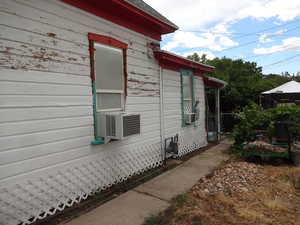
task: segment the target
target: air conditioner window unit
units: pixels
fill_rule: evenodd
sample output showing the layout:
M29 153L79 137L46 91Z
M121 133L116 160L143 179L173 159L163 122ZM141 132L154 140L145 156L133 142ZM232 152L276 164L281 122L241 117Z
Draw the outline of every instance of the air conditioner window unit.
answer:
M100 135L104 138L106 143L110 140L112 139L119 140L123 139L131 135L140 134L140 115L136 114L128 114L122 113L118 112L120 113L100 113L98 116L101 118L98 118L100 129Z
M185 123L188 124L192 124L194 121L195 123L196 117L195 113L188 113L190 114L185 114Z

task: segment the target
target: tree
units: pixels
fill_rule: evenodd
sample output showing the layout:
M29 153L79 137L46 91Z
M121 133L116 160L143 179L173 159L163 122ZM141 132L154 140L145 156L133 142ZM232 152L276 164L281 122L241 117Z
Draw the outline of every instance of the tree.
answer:
M187 56L188 59L198 62L206 64L208 61L207 56L206 54L202 54L201 57L196 53L192 53L194 54Z
M197 62L201 62L199 61L201 60L198 54L196 53L193 54L186 57L189 59Z
M262 75L262 68L260 67L254 62L245 61L241 59L236 59L236 60L224 57L222 58L216 58L212 60L208 60L205 55L201 57L196 53L192 54L194 55L188 56L188 58L198 62L205 63L211 65L215 67L214 71L208 74L214 77L218 78L227 82L228 84L221 92L221 110L224 112L231 112L239 108L241 108L247 105L251 102L259 103L259 97L262 92L269 90L278 86L290 80L292 78L286 73L284 74L288 76L282 76L274 74L266 75Z

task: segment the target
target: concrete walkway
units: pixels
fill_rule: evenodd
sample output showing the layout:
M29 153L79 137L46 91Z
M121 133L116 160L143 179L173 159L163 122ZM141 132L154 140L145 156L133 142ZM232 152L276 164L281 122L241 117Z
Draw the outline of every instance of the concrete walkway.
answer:
M139 225L143 224L145 218L149 216L154 215L167 208L170 204L170 200L177 195L187 191L202 177L208 174L222 162L229 157L221 152L230 147L230 142L224 141L219 144L181 164L177 167L158 176L134 189L127 192L95 209L90 212L72 220L66 225Z

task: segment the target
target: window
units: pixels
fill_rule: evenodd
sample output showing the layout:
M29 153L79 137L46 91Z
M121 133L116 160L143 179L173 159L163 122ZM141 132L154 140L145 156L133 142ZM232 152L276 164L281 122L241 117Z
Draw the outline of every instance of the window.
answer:
M124 86L124 73L123 50L121 49L112 47L97 43L94 44L95 54L95 81L96 91L97 99L96 97L97 112L106 111L118 111L123 110Z
M124 105L126 93L126 82L127 78L126 67L126 56L127 44L124 43L110 37L89 33L88 36L89 40L90 52L91 73L93 97L93 106L94 126L95 140L92 144L103 144L103 138L99 136L100 127L99 122L100 124L99 116L101 112L121 111L124 110Z
M194 90L194 82L193 72L189 70L181 70L181 95L182 115L182 126L186 126L194 123L196 118L195 117L195 109Z

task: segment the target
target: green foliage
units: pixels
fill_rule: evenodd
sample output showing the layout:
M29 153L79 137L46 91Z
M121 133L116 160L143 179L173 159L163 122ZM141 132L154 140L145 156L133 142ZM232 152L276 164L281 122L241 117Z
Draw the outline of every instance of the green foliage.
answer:
M193 54L186 57L189 59L197 62L198 62L202 61L201 60L200 56L196 53Z
M186 194L180 194L176 196L172 199L172 203L173 202L175 206L181 208L186 202L187 204L187 198Z
M160 223L161 219L161 217L159 216L152 216L154 215L147 217L144 222L143 225L158 225Z
M295 136L300 136L300 107L298 106L282 106L278 107L267 110L271 117L272 121L286 121L292 124L293 125L289 126L289 131Z
M233 132L233 136L235 140L235 145L239 147L242 143L256 140L256 134L257 130L266 130L270 139L274 135L274 131L275 127L274 124L278 121L286 121L292 124L290 127L290 131L296 136L300 135L300 106L283 106L270 109L264 111L261 107L254 103L249 104L251 105L245 107L242 111L235 113L235 117L239 122L234 128Z
M235 140L235 144L239 145L245 142L247 142L255 140L256 136L256 130L258 129L262 129L265 127L269 126L270 121L270 117L269 114L256 104L254 103L250 103L250 105L245 107L241 112L235 113L235 117L239 122L234 128L233 132L233 136Z
M204 225L200 222L193 222L192 225Z
M218 78L227 82L228 84L221 92L221 110L224 112L231 112L237 109L241 109L243 107L247 105L251 102L259 103L259 97L262 92L269 90L291 80L293 78L289 76L282 76L274 74L266 75L262 75L262 68L260 67L254 62L245 61L241 59L236 59L236 60L224 57L222 58L216 58L209 61L204 54L200 57L197 53L195 53L187 57L192 60L214 66L215 70L208 75Z

